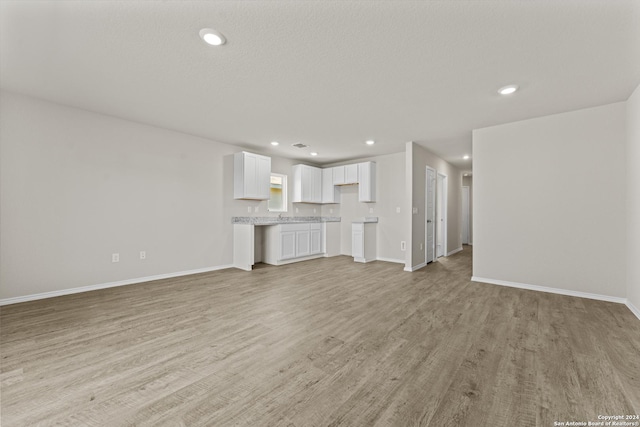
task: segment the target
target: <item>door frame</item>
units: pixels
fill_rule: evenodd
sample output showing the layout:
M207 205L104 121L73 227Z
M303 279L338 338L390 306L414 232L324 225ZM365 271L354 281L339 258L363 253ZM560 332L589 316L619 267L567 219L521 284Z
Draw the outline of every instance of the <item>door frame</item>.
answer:
M426 166L425 175L425 236L424 243L425 241L424 259L425 265L430 262L434 262L437 258L436 253L436 236L435 217L437 212L437 208L436 204L437 200L437 170L429 166ZM428 250L427 246L428 240L428 228L429 230L428 216L429 188L429 183L428 181L429 175L428 171L432 171L434 175L434 184L432 198L433 196L434 212L434 220L431 226L433 227L433 241L432 245L433 259L428 261Z
M438 210L438 180L442 180L442 214L442 218L441 222L443 223L442 231L443 237L442 235L443 253L441 256L448 256L447 238L448 220L448 177L445 173L437 172L436 177L436 217ZM436 234L434 239L434 243L436 247L434 255L436 261L439 257L437 253L437 233L438 227L436 227Z
M461 205L462 209L462 244L466 244L468 245L471 240L470 231L470 186L462 186L462 201ZM465 195L466 197L466 211L465 208ZM465 240L465 227L466 229L466 243Z

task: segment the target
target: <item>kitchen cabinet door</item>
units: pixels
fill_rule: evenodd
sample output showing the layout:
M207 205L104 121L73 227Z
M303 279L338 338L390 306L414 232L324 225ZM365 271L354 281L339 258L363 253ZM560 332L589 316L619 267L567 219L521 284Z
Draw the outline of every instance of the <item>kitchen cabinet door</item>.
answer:
M280 260L288 259L296 257L296 232L292 231L281 231L280 236Z
M296 231L295 239L296 241L296 257L301 257L310 255L310 232L308 229L304 231Z
M361 202L376 202L376 162L365 162L358 164L359 200Z
M310 255L318 254L322 253L323 241L322 224L318 223L311 223L310 226Z
M234 153L234 199L268 200L270 196L270 187L271 159L269 157L247 152Z
M345 184L353 184L358 183L358 164L351 164L345 166Z

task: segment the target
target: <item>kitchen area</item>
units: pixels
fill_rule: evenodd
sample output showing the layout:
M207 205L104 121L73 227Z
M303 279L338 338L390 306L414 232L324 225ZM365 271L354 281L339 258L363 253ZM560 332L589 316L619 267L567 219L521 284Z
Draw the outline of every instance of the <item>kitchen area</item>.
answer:
M351 233L345 235L341 217L333 214L336 209L327 207L341 204L343 197L352 203L376 203L376 162L370 161L323 168L302 164L293 165L289 174L271 174L271 159L267 156L246 152L234 153L234 199L255 200L274 200L276 207L269 203L269 216L232 216L234 249L233 258L233 267L249 271L259 262L277 266L322 257L337 256L349 251L355 262L367 263L376 259L376 227L379 218L373 215L351 218ZM297 203L319 205L312 210L320 215L295 216L285 211L287 194L291 194L293 207ZM368 212L373 213L374 209L369 207ZM291 182L287 182L287 177L292 177ZM287 191L287 184L291 186L291 190ZM281 209L276 203L281 202Z

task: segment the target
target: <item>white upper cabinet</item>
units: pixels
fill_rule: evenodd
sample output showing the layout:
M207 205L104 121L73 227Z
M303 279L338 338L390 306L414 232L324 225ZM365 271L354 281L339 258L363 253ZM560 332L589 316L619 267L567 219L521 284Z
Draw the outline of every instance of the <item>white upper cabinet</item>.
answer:
M358 164L351 164L345 166L345 180L344 184L354 184L359 182L358 169Z
M339 185L359 184L359 202L376 202L376 162L365 162L361 163L322 169L306 165L293 165L294 191L293 202L318 203L340 203L340 196Z
M322 203L322 169L306 165L293 165L293 202L318 203Z
M234 199L243 199L266 200L270 199L270 188L271 158L269 157L247 152L234 153Z
M349 165L338 166L331 168L333 171L333 185L340 185L355 184L359 182L358 171L358 164L351 164Z
M334 174L335 168L326 168L322 170L322 203L339 203L339 191L335 185Z
M338 166L331 168L333 172L333 184L336 185L344 185L345 183L345 166Z
M376 162L365 162L357 164L358 168L359 197L360 202L376 202Z

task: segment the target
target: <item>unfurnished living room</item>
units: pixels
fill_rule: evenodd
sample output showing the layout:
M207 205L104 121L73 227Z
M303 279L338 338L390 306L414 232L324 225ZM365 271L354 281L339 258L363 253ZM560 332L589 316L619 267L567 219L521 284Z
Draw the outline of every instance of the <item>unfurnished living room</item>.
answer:
M45 426L640 426L640 0L334 1L0 0L0 426Z

